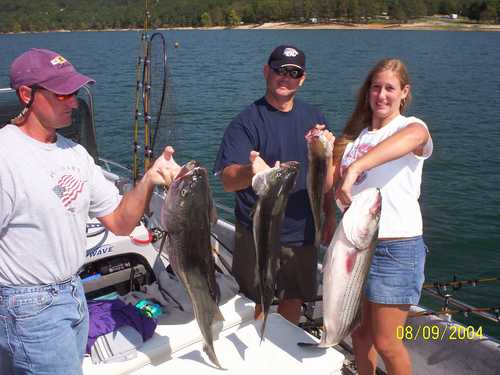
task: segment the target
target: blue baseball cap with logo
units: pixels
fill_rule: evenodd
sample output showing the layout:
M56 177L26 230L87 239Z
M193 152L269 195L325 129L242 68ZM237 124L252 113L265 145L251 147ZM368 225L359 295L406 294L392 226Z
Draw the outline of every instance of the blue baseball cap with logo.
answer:
M305 71L305 54L299 49L291 45L281 45L274 49L270 56L269 55L268 64L272 69L278 69L282 67L295 67L304 71Z

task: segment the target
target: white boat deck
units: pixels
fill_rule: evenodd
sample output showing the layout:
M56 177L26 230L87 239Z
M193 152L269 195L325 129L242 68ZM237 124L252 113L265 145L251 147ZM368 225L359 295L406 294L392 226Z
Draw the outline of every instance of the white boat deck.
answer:
M313 342L318 340L287 321L277 314L270 314L266 329L265 339L261 344L259 335L261 322L253 320L254 303L241 295L237 295L219 307L225 320L222 324L214 325L214 330L217 334L214 347L225 374L240 374L263 370L268 373L277 367L288 375L297 374L309 374L312 370L315 375L327 375L340 374L344 359L343 355L334 349L319 350L303 349L296 344L300 341ZM202 374L221 373L208 359L202 349L203 342L200 330L191 313L174 310L162 316L158 323L154 336L143 344L138 350L137 357L128 361L104 364L92 364L90 357L86 357L83 364L84 375L153 374L173 373L178 374Z
M270 314L267 323L265 338L261 344L259 335L261 322L252 321L240 327L235 327L222 332L218 340L214 342L215 350L224 369L223 373L228 375L245 374L269 374L276 371L289 375L309 374L330 375L340 375L344 359L344 356L332 348L320 350L304 349L297 345L297 341L313 342L318 341L277 314ZM134 375L174 374L221 374L221 370L214 367L209 361L202 349L201 341L175 353L173 359L157 366L151 364L134 373Z

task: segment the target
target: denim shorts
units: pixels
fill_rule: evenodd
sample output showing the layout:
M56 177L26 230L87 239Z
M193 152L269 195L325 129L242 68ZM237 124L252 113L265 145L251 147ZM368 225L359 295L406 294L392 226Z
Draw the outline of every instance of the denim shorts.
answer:
M74 277L66 281L55 284L25 287L0 286L0 375L19 375L23 374L38 375L78 375L83 373L81 367L88 335L88 311L83 288L79 277Z
M376 247L368 277L366 288L366 294L367 298L370 302L382 304L409 304L416 305L419 301L423 284L425 278L424 271L427 248L421 236L398 240L380 240Z

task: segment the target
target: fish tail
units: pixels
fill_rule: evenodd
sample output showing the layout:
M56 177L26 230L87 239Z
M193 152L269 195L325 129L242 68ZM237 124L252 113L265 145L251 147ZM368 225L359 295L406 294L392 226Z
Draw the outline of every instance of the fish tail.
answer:
M260 333L260 338L261 338L260 342L261 344L264 338L264 334L266 326L268 314L268 311L265 311L264 313L264 317L263 319L261 328Z
M221 369L222 369L222 367L219 362L214 350L212 342L211 344L207 344L205 343L203 347L204 352L205 352L212 363L217 367Z
M339 342L340 341L330 338L327 331L325 329L322 333L320 342L317 345L318 348L328 348L337 345Z

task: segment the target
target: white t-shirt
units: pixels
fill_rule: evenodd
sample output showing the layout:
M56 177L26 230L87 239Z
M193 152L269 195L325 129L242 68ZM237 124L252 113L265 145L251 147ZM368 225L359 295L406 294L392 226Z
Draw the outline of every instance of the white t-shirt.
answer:
M381 189L382 201L382 206L379 230L379 238L412 237L422 235L422 218L419 203L420 189L423 163L433 152L433 143L430 136L424 148L423 155L419 157L412 152L398 159L390 161L365 172L359 176L352 189L353 196L368 187L377 187ZM399 115L388 124L377 130L370 131L366 128L361 132L357 139L346 147L341 164L341 176L343 176L348 166L353 162L361 157L378 144L399 130L412 123L420 123L427 129L426 124L418 118Z
M46 284L63 281L74 275L84 263L86 243L86 223L89 217L101 217L112 213L119 203L119 194L115 186L105 179L100 168L82 146L58 135L56 143L48 144L40 142L26 135L16 125L8 125L0 130L0 285L31 285Z

